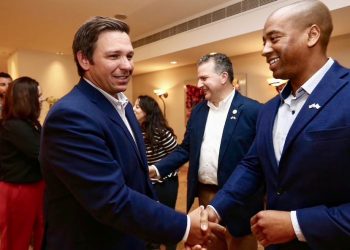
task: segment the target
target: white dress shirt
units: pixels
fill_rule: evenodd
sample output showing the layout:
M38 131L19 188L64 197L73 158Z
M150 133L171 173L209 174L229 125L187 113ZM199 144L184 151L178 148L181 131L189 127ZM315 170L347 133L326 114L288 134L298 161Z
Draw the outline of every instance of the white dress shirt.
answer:
M334 60L330 58L325 65L320 69L310 78L296 91L295 96L293 96L291 92L288 97L284 99L283 98L284 95L289 94L282 91L280 96L281 96L282 101L281 105L278 110L277 114L275 118L273 130L273 143L275 155L278 164L279 164L286 138L291 127L296 117L305 103L307 99L333 64ZM306 241L304 236L299 225L296 214L296 211L291 211L291 219L295 233L299 241Z
M232 92L223 100L219 102L218 106L216 106L212 103L208 101L207 104L209 107L209 111L205 127L205 131L203 137L200 154L199 162L199 166L198 179L200 183L218 185L217 175L218 165L218 161L222 137L223 132L228 113L233 99L235 94L234 88Z
M128 100L124 93L120 92L113 96L109 94L100 88L98 87L90 81L88 79L84 78L84 80L101 93L102 93L113 106L116 110L120 116L131 135L135 142L136 143L135 137L133 132L127 119L125 113L125 109L128 103Z

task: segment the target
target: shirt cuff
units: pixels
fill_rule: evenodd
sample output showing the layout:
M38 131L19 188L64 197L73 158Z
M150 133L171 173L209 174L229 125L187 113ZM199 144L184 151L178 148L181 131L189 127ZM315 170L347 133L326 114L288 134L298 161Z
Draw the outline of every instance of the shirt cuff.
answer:
M295 233L298 240L302 242L306 242L306 240L303 234L299 225L298 219L297 218L296 211L291 211L290 215L291 217L292 225Z
M221 218L216 209L211 205L207 205L207 207L210 207L215 213L220 223L221 219Z
M186 242L189 235L190 228L191 222L190 218L187 214L187 225L185 233L182 239L182 241Z

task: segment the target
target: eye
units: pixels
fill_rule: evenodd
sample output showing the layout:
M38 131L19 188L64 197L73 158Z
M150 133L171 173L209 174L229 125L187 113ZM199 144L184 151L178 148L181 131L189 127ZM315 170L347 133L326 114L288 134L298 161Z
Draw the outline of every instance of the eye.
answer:
M133 54L129 54L128 53L127 58L129 61L133 59L134 54L132 53Z
M270 38L271 42L274 43L278 42L279 41L281 36L279 35L272 35Z
M113 60L119 59L120 57L121 56L117 54L116 54L109 55L109 58Z

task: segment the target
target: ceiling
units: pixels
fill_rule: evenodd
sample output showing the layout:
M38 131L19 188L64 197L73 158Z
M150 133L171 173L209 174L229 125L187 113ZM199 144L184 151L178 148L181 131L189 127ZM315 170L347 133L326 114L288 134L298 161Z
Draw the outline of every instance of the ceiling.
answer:
M61 52L70 55L72 39L77 28L86 20L92 16L98 15L105 16L113 16L117 14L123 14L127 16L126 22L130 25L131 29L130 37L134 41L158 31L165 27L178 23L187 18L238 2L238 0L142 0L47 0L0 0L1 15L0 36L0 61L6 61L7 57L17 50L29 50L53 53ZM250 34L209 44L140 62L135 63L135 74L145 73L154 70L164 69L176 66L169 65L169 61L174 60L182 61L180 66L193 63L202 55L211 51L221 51L231 56L261 50L261 44L260 31ZM334 21L336 29L335 34L345 34L350 33L350 7L334 11ZM240 46L232 46L233 41Z

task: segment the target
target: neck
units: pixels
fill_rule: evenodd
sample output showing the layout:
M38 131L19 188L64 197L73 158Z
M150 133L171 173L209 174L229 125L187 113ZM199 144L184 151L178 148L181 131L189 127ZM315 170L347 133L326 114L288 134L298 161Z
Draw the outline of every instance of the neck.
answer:
M217 100L211 101L212 102L214 106L218 107L220 102L224 100L226 98L231 94L232 94L232 91L234 91L234 88L232 84L231 84L225 89L226 90L222 92L221 95L218 96Z
M307 81L319 70L327 63L328 58L325 56L320 56L313 60L308 61L308 67L304 68L302 72L291 79L290 80L291 85L292 89L292 94L295 96L296 91Z

